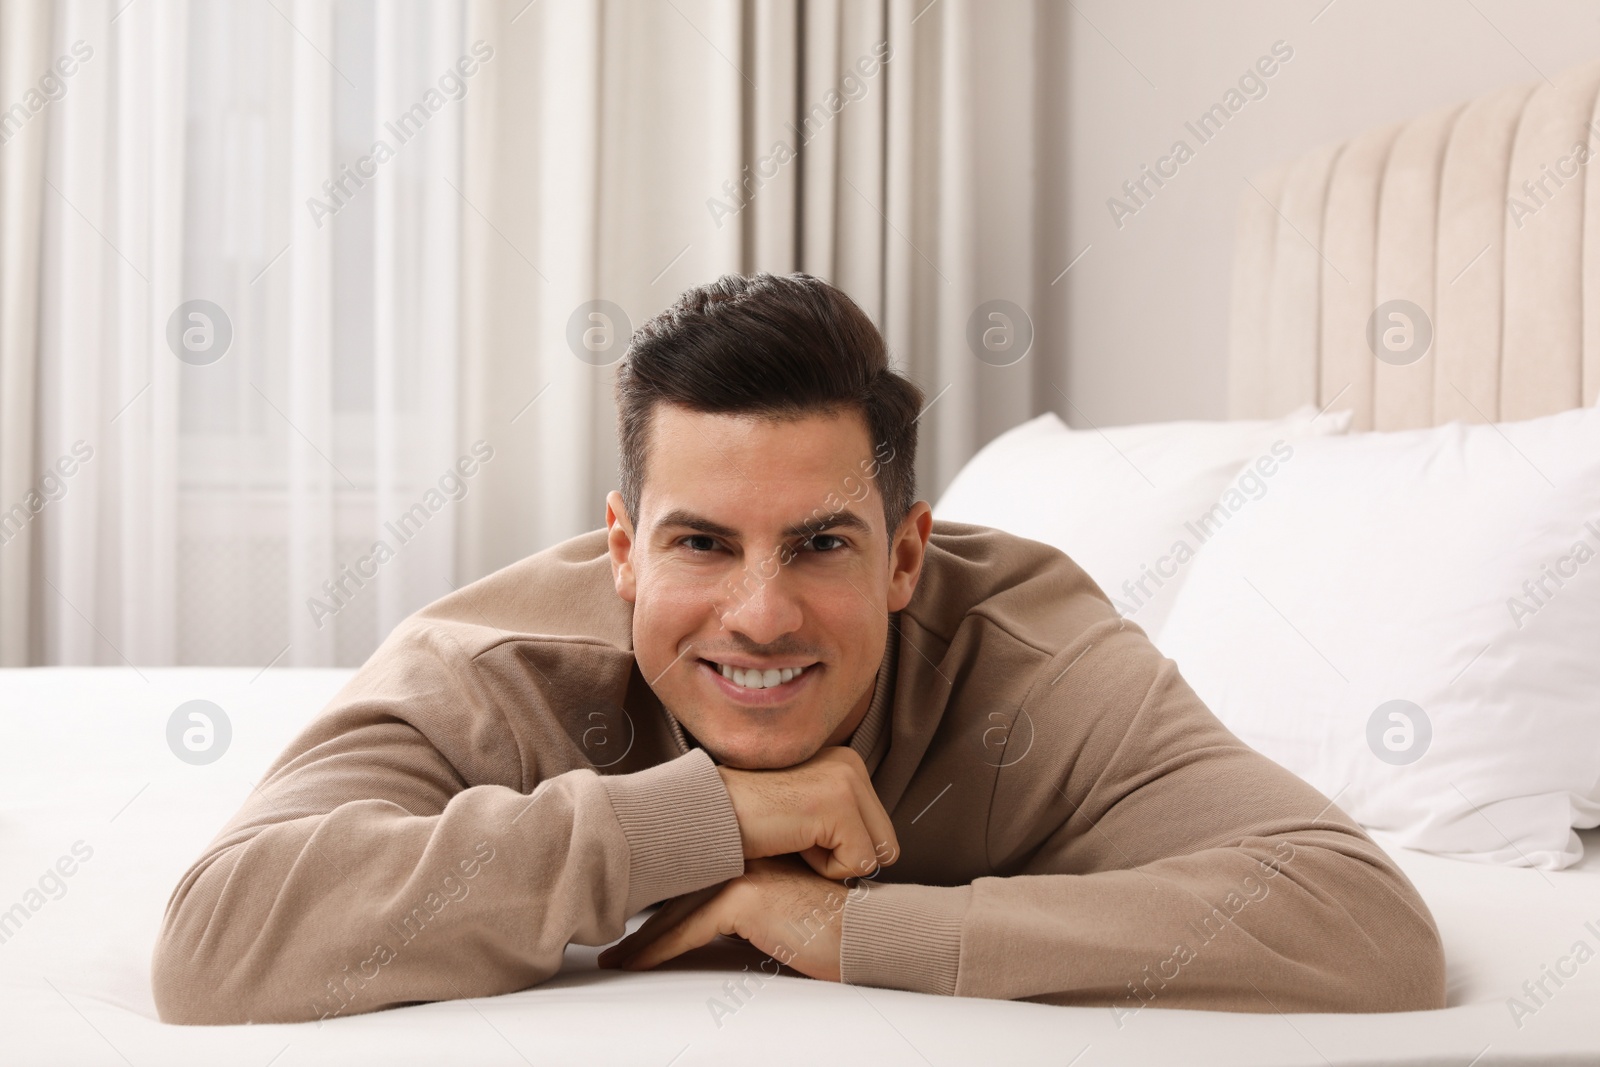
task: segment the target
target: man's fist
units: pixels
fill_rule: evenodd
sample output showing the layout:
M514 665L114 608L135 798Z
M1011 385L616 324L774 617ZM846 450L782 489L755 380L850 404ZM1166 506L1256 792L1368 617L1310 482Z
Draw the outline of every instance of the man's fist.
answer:
M599 954L600 967L643 971L715 940L719 935L741 937L779 963L819 980L841 981L842 914L847 900L855 890L817 876L792 857L751 860L745 874L703 891L674 899L651 916L636 932Z
M863 761L852 748L830 745L805 762L782 770L742 770L718 765L740 827L746 860L797 853L819 875L837 881L853 876L868 877L898 858L899 848L893 825L875 792Z

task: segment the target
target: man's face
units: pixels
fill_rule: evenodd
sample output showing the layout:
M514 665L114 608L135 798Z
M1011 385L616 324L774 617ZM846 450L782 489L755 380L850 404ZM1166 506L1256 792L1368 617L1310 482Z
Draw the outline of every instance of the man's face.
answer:
M825 745L844 743L866 712L888 636L888 613L904 608L914 590L932 520L927 503L919 500L890 540L876 477L881 462L907 462L873 446L863 419L855 412L772 421L741 415L696 413L666 402L655 405L637 522L626 515L620 492L608 495L609 546L617 594L632 603L635 656L641 672L668 710L723 764L746 769L788 767L808 759Z

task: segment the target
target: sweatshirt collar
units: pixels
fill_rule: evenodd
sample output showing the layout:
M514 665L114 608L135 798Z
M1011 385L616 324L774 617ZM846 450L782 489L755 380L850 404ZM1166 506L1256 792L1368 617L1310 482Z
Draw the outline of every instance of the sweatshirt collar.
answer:
M899 639L899 612L890 615L885 651L877 673L874 690L867 713L852 734L847 744L862 758L870 776L875 773L887 750L890 732L887 728L892 708ZM680 754L686 754L690 748L682 726L664 705L656 701L666 719Z

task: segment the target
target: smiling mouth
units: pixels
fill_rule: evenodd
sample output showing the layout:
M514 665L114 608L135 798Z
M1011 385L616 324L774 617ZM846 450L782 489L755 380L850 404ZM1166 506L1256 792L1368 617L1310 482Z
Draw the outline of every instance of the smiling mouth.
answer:
M753 692L780 687L800 678L808 671L819 665L815 662L794 667L772 668L746 668L734 667L701 657L700 661L735 687Z

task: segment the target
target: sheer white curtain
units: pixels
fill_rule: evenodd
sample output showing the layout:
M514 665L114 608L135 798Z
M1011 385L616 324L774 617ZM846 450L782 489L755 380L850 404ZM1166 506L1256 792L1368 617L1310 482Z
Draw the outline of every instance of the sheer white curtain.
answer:
M89 451L25 528L30 547L30 663L358 665L402 616L450 589L456 508L475 487L463 471L478 466L458 437L455 398L460 135L463 101L476 89L460 5L450 2L282 0L244 4L85 2L57 5L47 55L69 54L76 40L93 50L37 121L49 123L43 168L35 470Z
M357 665L403 616L457 585L600 523L616 470L612 378L629 331L689 287L728 271L803 269L841 284L882 327L896 361L926 389L918 489L932 501L979 444L1060 401L1064 269L1081 250L1061 246L1064 161L1044 148L1064 141L1063 8L1046 0L281 0L220 4L157 0L64 0L51 8L0 0L2 107L80 43L89 52L0 152L0 510L0 663ZM1032 336L1026 355L976 352L969 337L997 299Z
M498 56L467 108L463 233L462 432L495 440L498 460L462 510L458 570L478 575L603 522L604 493L616 485L612 379L620 352L576 354L568 339L572 318L598 300L617 306L633 327L665 307L684 289L730 271L808 271L842 286L876 320L901 368L921 384L931 404L920 423L919 491L932 501L979 445L1010 426L1063 403L1051 383L1062 380L1063 286L1053 285L1079 250L1063 247L1064 160L1048 147L1065 141L1066 95L1060 64L1068 7L1042 0L682 0L630 3L471 0L468 35L496 41ZM969 322L991 300L1006 300L1025 313L1034 341L1021 359L977 358L968 341Z
M29 662L33 542L31 523L52 492L51 486L38 486L34 444L38 360L37 339L39 209L46 142L44 122L36 121L65 85L51 68L51 12L39 4L0 0L0 207L0 665L20 665ZM38 82L48 74L52 76L42 87Z

